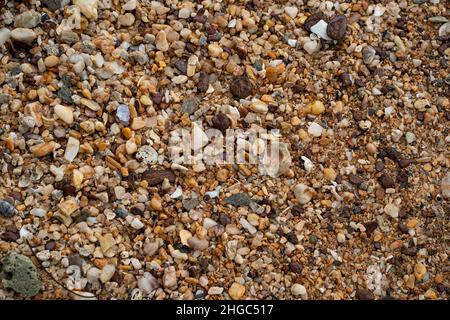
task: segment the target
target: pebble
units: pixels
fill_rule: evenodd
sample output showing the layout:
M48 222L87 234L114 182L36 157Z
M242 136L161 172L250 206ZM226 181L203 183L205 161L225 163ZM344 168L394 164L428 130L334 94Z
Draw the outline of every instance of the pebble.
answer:
M175 267L171 266L169 267L168 267L164 270L163 279L163 284L165 288L169 288L173 287L177 285L177 277Z
M326 168L323 170L323 174L324 178L330 181L335 181L337 174L333 168Z
M108 264L102 268L100 275L100 280L102 283L106 283L110 281L114 274L116 270L115 266L110 264Z
M416 280L418 281L422 281L425 277L427 270L426 271L426 266L421 263L417 263L414 267L414 275Z
M253 94L253 85L249 79L248 77L242 76L240 77L234 78L230 85L230 90L232 94L234 97L243 99Z
M166 33L162 30L157 33L155 43L157 49L164 52L168 50L169 48L169 43L167 42Z
M384 212L388 215L393 218L398 218L398 215L399 211L398 207L391 203L388 203L384 208Z
M37 38L37 34L32 30L28 28L17 28L11 31L11 38L15 40L16 41L26 43L30 43Z
M284 9L285 13L291 17L293 19L297 17L298 12L298 8L293 6L285 6Z
M323 127L318 124L314 122L313 122L309 125L308 129L308 133L314 137L319 137L321 136L323 131Z
M307 292L305 287L303 285L296 283L291 287L291 291L294 296L302 296L302 298L307 296Z
M311 27L315 25L321 20L325 19L325 17L323 13L321 12L317 12L313 14L306 19L303 25L306 30L310 32L311 32Z
M268 111L268 105L262 101L258 99L254 98L251 102L250 107L251 110L258 113L267 113Z
M236 282L234 282L230 287L228 291L228 293L233 300L239 300L243 298L245 294L246 290L246 288L242 285Z
M309 107L311 114L315 115L319 115L323 113L325 111L325 107L323 103L320 101L317 100L313 102Z
M1 28L0 31L0 47L2 46L10 39L11 35L11 31L9 29L5 28Z
M294 189L294 193L297 200L300 204L305 204L311 201L311 200L313 196L313 189L304 184L297 184Z
M127 123L130 121L130 111L128 106L123 104L120 104L117 109L116 114L117 119L122 122Z
M80 142L78 139L71 137L69 137L66 147L64 155L64 157L67 161L71 162L74 160L78 153L80 148Z
M440 184L441 188L442 196L445 198L450 199L450 173L447 173L442 179Z
M326 31L327 35L332 39L336 40L340 40L344 38L346 33L347 25L347 19L345 15L337 15L331 19L328 23L328 25Z
M355 293L356 298L359 300L374 300L374 294L368 290L366 289L357 289Z
M64 106L60 105L56 105L54 108L54 111L58 118L62 120L69 125L73 123L74 120L73 111L71 108Z
M158 289L160 285L159 284L158 280L150 273L149 272L145 272L143 277L138 278L138 286L141 291L145 294L151 294L154 290Z
M13 217L14 213L14 208L9 202L4 200L0 200L0 215L4 217L9 218Z
M232 205L237 207L241 206L245 206L249 205L251 199L250 198L247 194L241 193L236 193L238 194L233 194L233 195L225 199L225 202Z
M132 11L136 9L137 1L138 0L130 0L126 2L122 7L125 11Z
M98 9L98 0L72 0L73 4L77 6L83 15L88 19L93 20L97 20L98 16L97 7Z
M187 240L188 244L192 249L200 251L206 250L209 246L209 242L205 239L199 239L196 237L192 237Z
M17 28L24 28L31 29L37 26L41 21L41 15L37 12L33 10L23 12L15 17L14 26Z

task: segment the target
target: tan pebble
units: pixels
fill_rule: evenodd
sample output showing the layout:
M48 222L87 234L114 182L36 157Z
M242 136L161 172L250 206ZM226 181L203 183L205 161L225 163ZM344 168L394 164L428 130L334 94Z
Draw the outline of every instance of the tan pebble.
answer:
M57 56L51 55L49 56L47 56L44 61L45 66L50 68L56 66L59 62L59 58Z
M419 222L420 221L414 218L413 218L407 222L406 226L411 229L415 228L416 226Z
M244 296L245 292L245 288L244 286L236 282L232 284L228 291L228 292L230 296L233 300L238 300L242 298Z
M156 196L152 197L150 205L152 209L159 211L163 210L162 209L162 205L161 198L159 196Z
M125 146L127 154L131 155L132 154L136 152L137 152L137 146L134 140L135 139L131 139L127 141Z
M438 284L439 284L443 283L444 279L442 274L436 274L436 275L434 279L435 283Z
M74 119L73 115L73 111L71 108L64 106L60 105L56 105L54 108L54 111L58 118L62 120L66 123L68 124L72 124Z
M323 171L323 175L326 180L333 181L336 179L337 175L336 171L332 168L325 168Z
M435 291L434 290L430 288L431 289L429 289L425 292L424 297L427 299L433 299L431 300L437 299L437 295Z
M369 143L366 145L366 149L368 153L372 155L377 153L377 148L373 143Z
M56 145L54 141L49 141L51 142L47 142L32 146L31 148L30 146L30 150L33 155L37 157L41 157L45 156L53 151Z
M84 178L84 177L83 173L79 170L78 169L74 169L72 173L73 174L72 178L72 182L74 187L78 188L80 187L82 182Z
M216 174L216 179L221 182L225 182L228 178L228 173L230 172L226 169L225 168L218 170Z
M150 106L152 105L152 101L148 96L144 95L140 97L140 102L145 106Z
M425 276L427 270L426 269L425 265L421 264L422 263L417 263L414 268L414 275L417 281L422 281Z
M189 246L188 241L192 236L192 233L187 230L181 230L179 233L180 239L182 244L186 246Z

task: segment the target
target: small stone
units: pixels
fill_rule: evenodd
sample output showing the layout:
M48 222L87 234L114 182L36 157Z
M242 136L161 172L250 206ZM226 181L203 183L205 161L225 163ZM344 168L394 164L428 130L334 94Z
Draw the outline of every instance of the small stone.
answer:
M139 219L135 218L131 223L131 227L137 230L141 229L145 226L144 225Z
M442 196L445 198L450 199L450 172L443 177L440 184L441 188Z
M73 4L77 6L80 10L83 15L88 19L93 20L97 20L98 16L97 10L98 4L98 0L72 0Z
M54 108L54 111L58 118L62 120L69 125L73 123L74 118L73 115L73 111L71 108L64 106L60 105L56 105Z
M316 100L309 106L310 110L310 112L314 115L318 115L322 114L325 110L325 108L324 104L320 101Z
M0 200L0 216L7 217L5 218L9 218L13 217L14 213L14 207L9 202L4 200Z
M138 281L138 286L141 291L146 294L150 294L160 286L159 282L158 281L151 273L147 272L145 272L143 277L139 278Z
M394 188L395 187L395 183L393 179L388 175L385 172L379 179L379 181L381 185L384 189L390 188Z
M166 33L162 30L158 32L157 36L156 34L155 44L157 49L164 52L168 50L169 48L169 43L167 42Z
M116 270L115 266L110 264L106 264L108 265L104 266L100 274L100 280L102 283L106 283L110 281L114 274Z
M150 186L154 186L158 185L162 183L164 179L168 179L171 183L175 181L175 174L170 170L152 169L148 169L143 175L143 179L145 179L149 185Z
M130 119L130 111L128 106L123 104L120 104L117 109L116 112L116 116L118 120L124 122L124 123L128 123Z
M296 283L291 287L291 291L294 296L302 296L302 297L307 295L307 291L306 289L303 285Z
M251 199L250 198L247 194L243 193L236 193L238 194L233 194L233 195L225 199L225 202L232 205L237 207L240 206L245 206L249 205Z
M182 106L181 113L186 113L189 115L193 114L194 112L198 110L200 102L200 100L195 96L188 96L184 101Z
M156 163L158 158L158 154L156 150L149 145L145 145L140 148L136 154L136 159L140 161L142 161L147 164L152 164Z
M427 270L426 271L426 266L421 263L417 263L414 268L414 275L416 280L418 281L422 281L424 278L426 274Z
M246 290L244 286L236 282L234 282L229 289L228 292L230 296L233 300L240 300L244 295Z
M95 111L95 112L100 110L101 109L100 105L96 102L88 99L82 98L80 101L81 104L89 108L90 110Z
M58 204L58 207L63 214L67 216L70 216L71 213L75 212L78 208L79 207L76 201L72 198L70 198Z
M122 26L131 26L135 22L135 18L133 14L131 13L127 13L123 15L121 15L118 17L118 21L121 27Z
M223 51L223 49L218 45L214 43L208 45L208 52L211 57L218 57Z
M8 251L5 255L2 262L2 269L3 273L9 276L4 280L5 287L10 288L22 296L28 298L36 295L40 291L42 284L38 277L37 270L33 263L29 258L14 251Z
M177 278L176 271L174 266L170 266L164 270L163 279L163 284L165 288L169 288L173 287L177 285Z
M374 300L374 296L373 293L366 289L357 289L355 295L358 300Z
M225 131L227 129L231 126L231 121L229 117L223 113L222 112L218 112L213 118L212 121L213 127L221 131Z
M209 76L206 72L202 71L201 71L199 75L199 79L197 84L197 88L198 92L207 92L207 91L209 87Z
M255 99L252 99L250 106L250 110L254 111L252 112L262 113L264 113L263 114L268 112L268 105L264 102L258 99L254 98Z
M344 243L346 239L345 235L342 233L338 233L337 236L337 241L340 243Z
M284 9L286 14L290 16L292 19L296 18L296 17L298 13L298 8L293 6L286 6Z
M325 168L323 171L323 175L325 179L331 181L335 181L337 175L336 171L332 168Z
M125 145L127 154L130 155L136 153L138 149L136 144L134 140L135 139L131 139L127 141Z
M10 38L11 34L11 31L9 29L5 28L1 28L0 31L0 47L4 45Z
M209 242L205 239L199 239L196 237L192 237L188 239L188 244L191 248L195 250L200 251L206 250L209 246Z
M51 68L57 66L59 62L59 58L57 56L51 55L49 56L47 56L44 61L45 66Z
M37 35L33 30L26 28L15 28L11 33L11 38L15 40L16 41L26 43L30 43L34 40L36 39Z
M327 31L328 25L324 20L319 20L315 25L311 26L310 30L318 36L323 39L328 40L333 40L327 35Z
M301 263L297 262L293 262L289 264L289 269L293 272L299 274L301 273L303 269L303 265Z
M389 203L384 207L384 211L385 213L393 218L397 218L398 216L399 211L398 207L391 203Z
M304 184L297 184L294 189L294 193L297 200L300 204L305 204L309 202L312 199L313 195L313 189Z
M14 26L17 28L28 28L30 29L36 27L41 21L41 15L37 12L33 10L23 12L15 17Z
M80 142L78 139L71 137L69 137L66 147L64 155L64 158L70 162L72 162L78 154L80 146Z
M338 40L343 39L346 33L347 23L347 19L345 15L337 15L331 19L328 23L327 30L326 28L327 35L331 38L335 40Z
M31 148L30 146L30 150L33 155L37 157L42 157L47 155L53 151L56 145L54 141L49 141L51 142L47 142L32 146Z
M188 19L190 17L191 13L191 9L187 7L183 7L183 8L179 10L179 14L178 17L182 19Z
M253 94L253 85L249 79L249 78L245 76L241 76L241 77L234 78L230 85L230 90L233 96L243 99Z
M138 0L130 0L126 2L122 7L125 11L132 11L136 9L137 1Z
M44 4L50 11L55 11L61 8L61 6L62 0L41 0L40 2Z
M431 289L431 288L427 290L424 295L425 298L428 299L434 300L438 298L438 297L436 293L433 289Z
M308 129L308 133L314 137L319 137L321 136L323 131L323 127L318 124L314 122L313 122L309 125Z

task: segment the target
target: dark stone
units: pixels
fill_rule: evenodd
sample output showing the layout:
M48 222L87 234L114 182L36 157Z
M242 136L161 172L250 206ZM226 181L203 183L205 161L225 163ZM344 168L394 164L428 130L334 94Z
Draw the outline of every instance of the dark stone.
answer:
M69 263L69 265L76 265L80 267L81 268L84 262L85 262L83 258L78 254L73 254L68 257Z
M326 32L329 37L335 40L339 40L345 37L347 26L347 20L346 16L342 15L336 15L336 16L332 18L329 22L327 26Z
M192 198L194 199L189 199L183 200L183 208L187 211L189 211L194 208L197 207L200 202L197 198Z
M230 85L230 90L233 96L237 98L241 98L243 99L249 96L253 93L253 85L249 78L245 76L240 76L242 77L237 77L233 79Z
M293 93L295 94L299 94L304 93L305 90L304 87L298 84L296 84L291 87Z
M14 206L10 203L9 202L4 200L0 200L0 216L6 217L7 218L11 218L14 214Z
M231 122L228 116L221 112L219 112L213 117L212 121L213 127L221 131L224 131L230 127L231 123Z
M61 8L61 0L41 0L41 4L42 2L49 10L54 12L55 11Z
M340 82L342 87L348 87L352 85L353 84L352 81L350 74L346 72L343 72L339 77Z
M390 188L394 188L395 187L395 183L393 179L388 175L385 172L379 179L379 181L381 185L384 189Z
M302 205L298 204L296 204L292 207L291 212L294 216L299 216L304 213L304 209Z
M205 92L208 90L209 84L209 74L203 71L201 71L199 75L199 79L197 84L197 88L198 92Z
M411 160L403 159L398 162L399 167L403 169L407 167L414 162Z
M114 274L110 280L110 282L116 282L120 287L122 284L124 279L124 275L123 274L120 270L116 270Z
M181 74L186 75L187 73L187 61L182 59L180 59L176 61L175 64L174 63L176 69L180 71Z
M293 262L289 264L289 268L292 272L297 273L301 273L303 269L303 265L301 263L297 262Z
M377 172L381 172L384 168L384 163L382 161L378 161L375 166L375 168Z
M152 102L157 105L161 103L162 101L163 95L161 94L163 93L157 92L152 95Z
M231 220L228 215L227 215L223 213L221 213L219 217L219 220L220 224L224 225L225 226L231 223Z
M407 234L408 234L409 229L408 228L405 224L401 223L399 223L398 226L398 228L402 233Z
M0 239L4 241L10 242L14 242L18 240L20 237L19 233L16 231L17 232L10 231L6 231L0 235Z
M52 240L51 240L47 242L45 246L45 249L50 251L54 249L56 245L56 241Z
M117 208L115 211L115 213L116 217L120 218L124 218L129 214L128 211L122 208ZM132 213L138 215L142 215L134 212L137 212L136 209L140 211L137 207L132 207L131 210Z
M311 32L311 27L313 26L321 20L327 21L326 20L325 15L321 12L316 12L306 19L306 20L303 25L306 30L310 32Z
M368 290L364 289L357 289L356 292L355 297L359 300L374 300L374 296L373 293Z
M356 185L359 185L363 183L364 181L361 177L355 174L349 174L349 178L350 182Z
M374 221L372 222L366 223L364 226L366 230L366 233L369 235L371 235L375 230L378 226L378 223Z
M73 103L72 95L74 94L72 91L71 86L72 88L70 76L66 75L64 75L61 77L62 85L60 89L57 94L59 98L60 98L66 102L69 103Z
M75 223L79 223L87 220L90 216L89 212L85 210L81 210L81 212L73 218L73 222Z
M244 206L249 205L251 199L250 198L247 194L243 193L237 193L225 199L225 202L232 205L237 207L240 206Z
M150 169L143 173L143 179L147 180L149 186L155 186L161 184L166 177L170 182L174 182L176 177L172 170L156 169Z
M194 112L198 110L200 102L200 101L197 97L193 96L188 96L184 101L181 109L181 113L186 113L189 115L193 114Z
M298 240L297 235L293 232L291 232L287 234L286 237L289 242L295 245L298 244Z

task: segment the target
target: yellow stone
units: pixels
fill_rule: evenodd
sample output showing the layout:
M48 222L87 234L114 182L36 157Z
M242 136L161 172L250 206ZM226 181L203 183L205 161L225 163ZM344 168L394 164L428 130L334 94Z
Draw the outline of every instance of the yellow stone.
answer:
M126 127L122 129L122 133L123 135L127 140L131 138L132 137L132 133L133 133L131 129L127 127Z
M189 246L188 243L189 238L193 237L192 236L192 233L187 230L181 230L179 233L180 239L182 244L188 246Z
M422 281L425 276L426 272L426 268L425 265L421 264L422 263L417 263L414 268L414 275L417 281Z
M78 205L76 201L74 199L70 198L71 199L66 200L58 205L58 207L63 214L67 216L68 216L72 213L78 209Z
M408 228L412 229L416 227L419 222L420 221L414 218L412 218L412 219L408 221L406 225L407 225Z
M433 299L431 300L437 299L437 295L435 291L434 290L430 288L431 289L429 289L425 292L424 297L427 299Z
M59 58L57 56L51 55L47 57L46 57L44 61L45 66L50 68L56 66L59 62Z
M325 168L323 171L323 175L326 180L333 181L336 179L337 175L336 171L332 168Z
M221 182L225 182L228 178L228 173L229 173L227 169L223 168L223 169L218 170L216 174L216 176L217 180Z
M49 141L51 142L46 142L30 147L30 150L33 155L37 157L41 157L45 156L53 151L55 147L55 142L53 141Z
M73 173L72 180L73 186L77 188L81 187L81 184L84 178L84 177L83 173L79 170L78 169L74 169L72 173Z
M325 106L324 105L321 101L316 100L309 106L310 112L311 114L318 115L322 114L325 110Z
M152 209L159 211L163 210L162 209L162 205L161 198L158 196L154 196L151 200L151 201L150 205Z
M145 106L150 106L152 105L152 101L148 96L144 95L140 97L140 102Z
M436 274L435 278L434 279L434 280L436 284L440 284L443 283L443 275L441 274Z
M244 286L236 282L232 284L228 291L228 292L230 296L233 300L238 300L242 298L244 296L245 292L245 288Z

